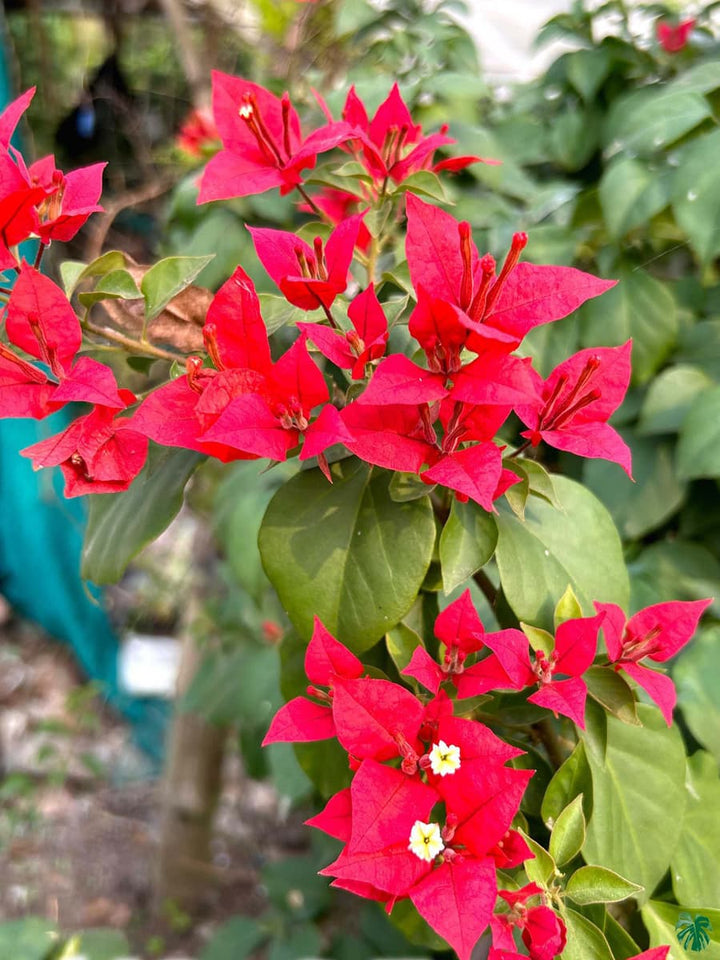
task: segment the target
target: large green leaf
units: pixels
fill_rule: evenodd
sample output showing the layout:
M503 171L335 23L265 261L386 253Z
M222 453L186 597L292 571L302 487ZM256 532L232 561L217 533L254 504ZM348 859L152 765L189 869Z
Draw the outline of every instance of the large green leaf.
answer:
M601 864L646 889L637 896L641 903L647 899L668 868L676 847L686 803L685 778L685 753L682 739L676 728L668 728L658 709L639 704L638 711L643 727L628 726L610 715L607 719L607 744L604 764L591 751L587 752L593 778L593 812L589 823L583 855L587 861Z
M0 957L16 960L46 960L48 954L56 939L55 931L52 923L46 919L32 916L18 920L8 921L0 923Z
M720 912L700 905L690 907L655 901L651 901L642 908L642 919L649 932L651 947L671 945L670 959L697 956L705 960L720 960ZM710 942L696 953L686 951L677 939L676 926L683 914L690 914L690 921L694 922L698 917L705 917L711 924L711 928L707 931L710 937Z
M639 162L631 157L618 157L606 169L599 183L599 196L604 218L611 235L616 241L633 229L643 225L668 204L669 200L668 176L660 175L657 170L649 170L648 165Z
M702 262L707 263L720 251L720 231L717 224L720 219L720 168L717 162L717 157L720 150L720 130L715 130L694 140L678 151L679 164L676 169L672 187L672 208L679 225L685 230L698 257Z
M485 564L493 555L497 541L498 533L494 517L473 501L464 503L454 500L440 538L439 550L444 592L449 593L463 583Z
M191 284L204 268L213 258L214 254L199 257L181 256L168 257L157 262L143 276L140 287L145 303L146 318L150 320L161 313L170 300Z
M108 928L96 928L83 931L79 934L80 948L80 953L85 960L118 960L118 958L130 956L131 952L127 937L119 930Z
M652 544L640 553L630 565L632 593L631 611L636 611L652 604L676 599L685 600L695 600L715 596L720 575L720 564L713 554L703 545L679 540L663 540ZM720 598L710 607L715 616L720 615Z
M675 433L679 430L693 402L698 395L713 385L712 379L698 366L687 364L678 364L661 371L650 383L640 413L639 422L637 427L638 433L645 435Z
M581 49L565 55L564 59L568 80L580 94L586 102L591 102L608 74L612 63L609 51L601 46L591 49Z
M566 895L575 902L582 905L622 901L640 893L642 889L639 885L627 880L608 868L600 866L588 865L582 867L575 871L568 882L566 889Z
M685 485L677 479L673 461L673 446L668 442L624 434L631 446L634 483L614 464L599 459L587 460L584 465L584 478L588 486L608 508L623 538L636 539L659 527L681 507L685 497Z
M717 814L720 809L720 781L717 763L714 757L703 751L698 751L687 761L688 775L686 784L687 806L676 850L672 858L671 873L675 895L678 902L684 905L699 904L720 910L720 819Z
M588 301L583 307L582 346L617 346L633 338L632 360L633 382L644 383L653 375L665 359L674 344L678 329L677 308L668 286L640 269L619 271L618 284L599 298Z
M720 385L701 392L692 403L680 431L677 450L677 466L680 476L687 479L706 477L720 477Z
M237 916L231 919L218 928L208 945L203 949L200 955L200 960L242 960L250 954L266 939L267 935L257 921L248 917Z
M720 763L720 687L717 682L720 675L720 627L713 626L705 629L701 629L673 666L672 674L677 688L678 700L686 723L697 740L712 752L717 762Z
M371 646L410 610L427 571L435 542L435 524L429 497L398 504L389 496L390 473L370 469L356 460L346 460L333 465L333 484L329 484L317 468L292 477L272 498L260 527L259 544L264 567L293 623L303 637L310 638L314 615L319 616L328 630L359 653Z
M81 573L84 578L99 584L117 582L132 559L148 543L156 537L167 527L182 505L184 488L189 478L203 458L199 453L177 448L161 447L151 443L146 465L128 490L115 494L100 494L90 497L90 508L83 549Z
M577 797L582 794L585 819L588 819L592 810L592 784L591 771L586 757L584 744L581 739L570 755L555 773L545 793L541 809L541 817L550 828L565 808Z
M569 908L565 908L562 913L567 929L567 945L560 956L560 960L613 960L612 954L604 934L597 926L584 916Z
M701 94L692 91L676 90L656 85L627 94L615 100L608 116L605 131L605 141L612 152L623 150L631 154L646 155L657 151L674 142L712 115L709 104Z
M537 498L528 501L524 522L519 520L505 507L501 507L497 520L499 535L496 556L505 595L515 615L524 622L552 629L554 606L570 583L583 609L593 610L593 600L627 605L629 586L619 538L608 511L593 494L574 481L558 476L553 479L560 510Z

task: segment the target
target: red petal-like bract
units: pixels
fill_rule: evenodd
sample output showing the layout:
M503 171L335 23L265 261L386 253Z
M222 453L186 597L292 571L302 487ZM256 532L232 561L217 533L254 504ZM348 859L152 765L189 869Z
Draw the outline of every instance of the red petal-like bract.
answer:
M6 325L7 335L11 342L32 356L46 362L57 376L69 371L71 362L80 348L83 339L79 321L64 292L53 282L27 263L23 263L7 304Z
M27 109L37 89L33 86L8 105L0 115L0 146L7 149L13 134L18 123L23 114Z
M363 665L355 655L329 633L318 617L315 616L313 634L306 651L305 660L305 669L307 677L312 683L322 686L331 686L334 677L338 676L350 679L360 677L364 671Z
M124 409L126 405L118 390L114 374L110 368L90 357L84 356L79 358L70 371L63 379L55 392L54 400L60 403L75 402L85 402L116 409Z
M445 608L438 616L435 621L434 630L435 635L447 648L455 647L465 654L476 652L483 648L484 627L473 604L470 590L466 589L459 597Z
M677 698L674 682L669 676L634 662L623 662L622 669L644 689L648 695L659 707L668 726L672 726L672 716Z
M381 361L376 369L367 387L359 399L357 403L377 405L418 405L443 399L448 392L444 384L444 377L439 374L434 374L412 362L409 358L401 354L394 354Z
M582 618L574 618L563 622L557 627L554 652L558 656L554 669L559 673L577 677L581 676L592 664L597 647L598 632L604 618L603 614L594 617Z
M349 853L365 852L383 849L402 843L407 847L413 823L417 820L426 822L434 805L438 802L438 796L433 788L391 767L366 759L360 766L351 784L352 808L352 830L348 848Z
M220 287L208 309L205 326L213 325L220 358L225 367L249 368L267 376L271 368L271 357L266 327L261 315L259 302L252 280L239 265L230 278Z
M543 684L539 690L528 698L529 701L550 710L556 714L561 714L568 717L582 729L585 729L584 717L587 688L585 682L576 677Z
M432 467L420 475L424 481L430 483L437 483L472 499L489 512L494 512L493 500L500 481L502 469L502 460L500 450L494 443L489 442L474 445L443 456Z
M433 929L451 945L461 960L469 960L475 944L489 923L496 900L496 880L494 863L491 859L481 860L458 858L442 864L416 885L410 892L410 898L420 913Z
M322 811L313 817L305 821L306 825L312 826L345 843L350 840L352 825L352 812L351 791L348 786L331 797Z
M441 684L447 678L438 664L422 646L417 646L414 650L408 665L400 672L404 675L412 677L433 693L437 694Z
M338 740L347 752L360 759L369 758L384 760L399 755L398 739L403 738L418 755L422 753L422 746L418 738L418 732L423 719L423 705L412 693L396 684L380 679L347 679L338 678L333 685L333 710Z
M327 739L335 735L335 727L330 707L316 703L304 697L296 697L281 707L274 717L262 745L278 742L309 742Z

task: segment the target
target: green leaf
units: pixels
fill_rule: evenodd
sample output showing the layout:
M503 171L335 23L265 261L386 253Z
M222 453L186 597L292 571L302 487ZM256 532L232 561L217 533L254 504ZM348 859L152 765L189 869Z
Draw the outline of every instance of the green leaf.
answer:
M295 920L306 920L318 916L330 905L331 893L328 879L317 874L318 864L315 858L308 856L290 856L267 864L262 871L262 883L266 890L269 901L277 908L287 913Z
M522 622L521 621L520 627L527 637L531 648L536 652L542 652L548 658L554 649L555 643L553 635L547 631Z
M262 316L269 336L284 325L296 325L298 321L306 321L311 322L325 318L323 311L304 311L288 302L285 298L278 295L261 292L258 296Z
M572 875L566 887L566 895L575 902L581 905L622 901L641 892L643 887L624 878L606 867L588 865L580 868Z
M69 298L77 286L81 281L89 277L105 275L109 273L126 267L126 255L120 251L109 251L87 264L82 264L82 269L78 271L76 262L71 261L61 266L61 274L66 294Z
M592 783L590 767L586 757L584 744L581 740L570 755L555 773L545 793L541 808L541 817L548 827L552 827L562 811L578 796L582 796L585 819L589 818L592 807Z
M177 448L161 447L151 443L146 465L128 490L119 493L94 495L90 497L89 515L84 540L81 571L82 577L98 584L117 582L132 559L145 545L157 537L169 524L182 506L185 484L204 457L199 453Z
M71 296L86 265L83 261L66 260L60 264L59 269L62 284L65 292L68 298Z
M518 619L552 629L554 607L558 598L570 584L584 609L592 609L592 601L611 602L627 607L629 587L620 541L610 516L603 505L586 489L574 481L558 476L553 479L561 509L556 509L547 503L534 499L528 502L525 523L501 506L497 519L499 534L496 556L504 592L510 606Z
M439 544L439 552L443 581L443 590L447 594L463 583L488 562L494 553L498 537L498 530L494 517L473 501L462 503L454 499L451 508L450 513L441 533Z
M201 951L200 960L242 960L250 955L261 943L267 939L267 935L262 929L256 920L246 917L237 916L231 919L218 928L209 944Z
M671 873L675 897L680 904L687 905L700 903L711 908L720 909L720 820L717 813L720 808L720 781L717 762L709 753L699 751L687 760L687 807L676 849L671 864Z
M583 809L583 795L579 794L559 815L553 826L550 840L549 853L560 867L571 860L579 853L585 841L586 831L586 824Z
M673 678L676 684L679 705L682 709L684 718L694 737L714 755L716 761L720 764L720 692L717 681L720 671L720 626L701 629L673 666Z
M593 49L580 50L567 54L564 59L568 81L573 85L586 103L590 103L608 75L611 65L611 59L609 51L601 47L597 47Z
M629 93L615 100L607 118L605 132L605 141L612 153L622 149L631 154L647 155L659 151L680 138L712 115L709 105L703 96L696 92L661 88L656 85Z
M400 183L394 192L396 194L410 191L421 196L429 197L443 204L448 204L448 198L443 187L442 182L438 176L429 170L418 170L407 177Z
M51 948L56 942L55 930L51 922L43 918L35 917L26 917L19 920L7 921L0 923L0 957L7 957L13 960L47 960L48 954Z
M313 784L322 797L328 798L342 789L350 785L352 775L348 766L347 755L335 739L313 743L298 743L293 745L294 752L301 768Z
M297 460L292 460L275 465L272 470L266 470L262 461L242 461L227 465L224 469L213 498L213 512L212 519L213 531L218 540L235 579L255 600L259 601L263 593L270 586L262 568L257 541L262 516L274 492L291 476L297 471Z
M710 909L703 906L680 906L670 903L651 901L641 909L642 919L649 933L651 947L670 944L671 950L670 958L685 958L694 954L687 951L677 939L676 926L681 920L681 915L689 913L691 923L700 917L706 918L712 927L707 931L710 937L710 943L697 954L704 960L720 960L720 911Z
M555 631L564 622L571 619L583 618L583 610L570 584L569 583L562 596L556 605L553 616L553 624Z
M279 660L277 648L251 643L246 643L230 653L218 652L206 656L180 703L180 710L200 714L211 723L221 724L267 726L273 714L283 703L279 688Z
M401 673L408 665L414 651L417 647L424 647L423 641L419 634L404 623L399 623L386 633L386 645L389 653L397 669Z
M632 449L632 469L635 483L621 471L616 464L599 459L587 460L584 465L583 476L588 486L607 507L624 539L638 539L662 526L683 505L687 487L678 479L674 463L674 445L666 441L632 435L628 432L619 431Z
M131 949L126 936L120 930L99 928L79 932L80 952L85 960L117 960L121 957L131 956Z
M268 960L296 960L300 957L306 958L319 956L322 946L320 932L315 926L306 924L298 927L292 927L286 937L282 939L272 939L268 956Z
M589 695L599 703L606 711L625 723L636 725L640 725L637 713L637 705L632 689L628 684L612 667L598 666L592 666L583 674L583 678L587 684Z
M631 960L641 952L639 947L628 933L611 914L605 911L605 921L603 931L612 951L615 960Z
M720 88L720 61L713 59L695 65L683 70L672 82L670 86L674 90L681 90L707 94Z
M604 764L592 752L588 753L593 782L593 810L583 851L586 860L601 864L645 888L638 898L641 903L645 901L667 869L675 851L686 803L684 784L685 754L681 736L676 728L668 728L657 708L639 705L638 711L643 727L629 726L612 717L607 717L607 746Z
M538 843L524 831L520 830L522 836L534 855L534 859L525 861L523 865L529 881L538 883L540 886L547 887L557 875L557 868L553 857Z
M214 254L204 256L194 257L180 256L168 257L157 262L146 272L141 281L140 287L145 303L145 313L147 320L151 320L162 312L170 300L191 284L209 262L214 258Z
M647 163L642 163L630 157L618 157L607 167L599 183L599 197L604 218L612 238L618 240L630 231L645 224L654 216L666 207L670 201L669 174L648 169Z
M653 544L642 551L630 566L632 577L632 610L638 610L655 603L676 599L693 600L714 596L720 576L720 563L707 548L697 543L664 540ZM720 612L716 603L711 608L716 617Z
M639 434L647 435L679 432L690 408L696 397L713 385L713 380L699 367L687 364L678 364L660 372L650 383L641 408L637 430Z
M680 431L677 450L677 467L679 476L684 479L693 479L701 477L720 477L720 386L716 386L699 394L692 403Z
M569 107L554 117L549 133L549 138L551 153L560 166L569 171L576 171L585 166L598 148L600 136L600 124L597 112L591 109L582 110Z
M84 306L88 307L99 301L106 299L136 299L141 296L134 279L128 271L123 269L119 269L110 272L102 277L95 289L91 291L80 293L78 299Z
M567 929L567 945L560 956L560 960L614 960L604 934L598 927L585 917L570 908L565 908L562 913Z
M392 500L400 503L420 499L428 494L432 488L422 481L418 475L413 473L399 472L394 472L391 479L389 487L389 493Z
M583 347L598 346L617 346L633 338L632 356L633 382L641 384L649 380L663 362L674 345L678 329L677 308L673 297L667 285L640 269L630 270L620 270L619 283L601 297L589 301L582 308L582 343Z
M688 236L691 244L702 263L709 263L720 250L720 232L717 227L720 216L720 172L716 160L720 146L720 130L716 129L690 142L678 150L679 164L675 171L672 187L672 208L678 223Z
M307 470L295 476L276 493L268 507L260 529L259 544L264 567L293 623L303 637L311 637L314 614L320 617L328 630L359 653L369 648L407 613L415 600L430 563L435 541L435 523L429 498L400 504L393 502L388 493L390 473L373 470L355 460L345 460L332 466L334 483L330 486L319 470Z

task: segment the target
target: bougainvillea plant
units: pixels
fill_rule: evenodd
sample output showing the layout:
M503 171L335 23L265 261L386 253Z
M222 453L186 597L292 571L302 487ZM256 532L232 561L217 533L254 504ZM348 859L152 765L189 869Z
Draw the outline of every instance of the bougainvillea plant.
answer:
M465 960L481 939L490 960L574 958L661 960L669 955L668 931L647 901L676 857L685 805L685 755L672 722L674 682L657 668L687 644L710 600L659 603L628 615L628 584L616 532L600 503L576 482L548 473L538 456L604 458L631 476L630 450L608 421L622 401L630 379L631 345L582 350L542 377L523 344L527 332L568 315L615 284L570 267L537 265L523 258L533 239L516 231L499 260L477 249L469 224L436 205L446 197L438 175L485 161L478 157L435 158L454 143L447 130L424 134L395 85L373 115L351 88L341 115L304 134L290 98L218 72L213 79L214 135L223 141L201 176L201 202L274 190L294 195L309 219L298 232L248 226L259 258L280 294L260 296L242 264L216 292L201 328L205 351L182 355L153 342L153 320L198 274L197 258L172 257L147 270L138 288L120 252L61 268L64 290L39 271L43 250L53 241L69 240L98 205L102 164L63 175L49 157L28 167L9 139L33 92L20 97L0 118L2 266L13 285L2 289L5 340L0 345L0 415L42 418L70 402L89 405L65 430L24 450L36 467L61 466L67 495L94 494L87 571L104 576L96 554L117 554L157 533L153 510L169 521L165 504L203 459L299 461L299 468L270 502L259 536L263 563L295 629L282 640L283 686L290 697L271 722L265 743L298 743L301 764L329 798L309 823L339 841L337 856L322 872L338 887L378 902L408 926L407 903ZM89 353L98 341L158 361L142 399L118 383L113 369ZM140 299L146 311L142 336L93 323L91 309L101 299ZM642 773L643 800L634 809L628 755ZM40 243L34 263L20 261L17 244L34 236ZM628 918L639 907L646 925L630 936ZM647 835L630 854L616 837ZM639 686L660 708L637 704ZM199 127L192 132L193 151L204 137Z

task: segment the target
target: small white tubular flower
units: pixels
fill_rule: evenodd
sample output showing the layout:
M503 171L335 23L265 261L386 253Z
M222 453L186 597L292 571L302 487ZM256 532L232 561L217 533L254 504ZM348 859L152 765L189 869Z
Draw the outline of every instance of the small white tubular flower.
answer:
M418 820L414 824L411 831L408 849L423 861L432 862L435 858L444 848L439 825L435 823L424 823Z
M453 745L447 745L444 741L440 740L437 744L434 744L429 754L430 764L433 773L443 777L454 773L461 767L460 748Z

